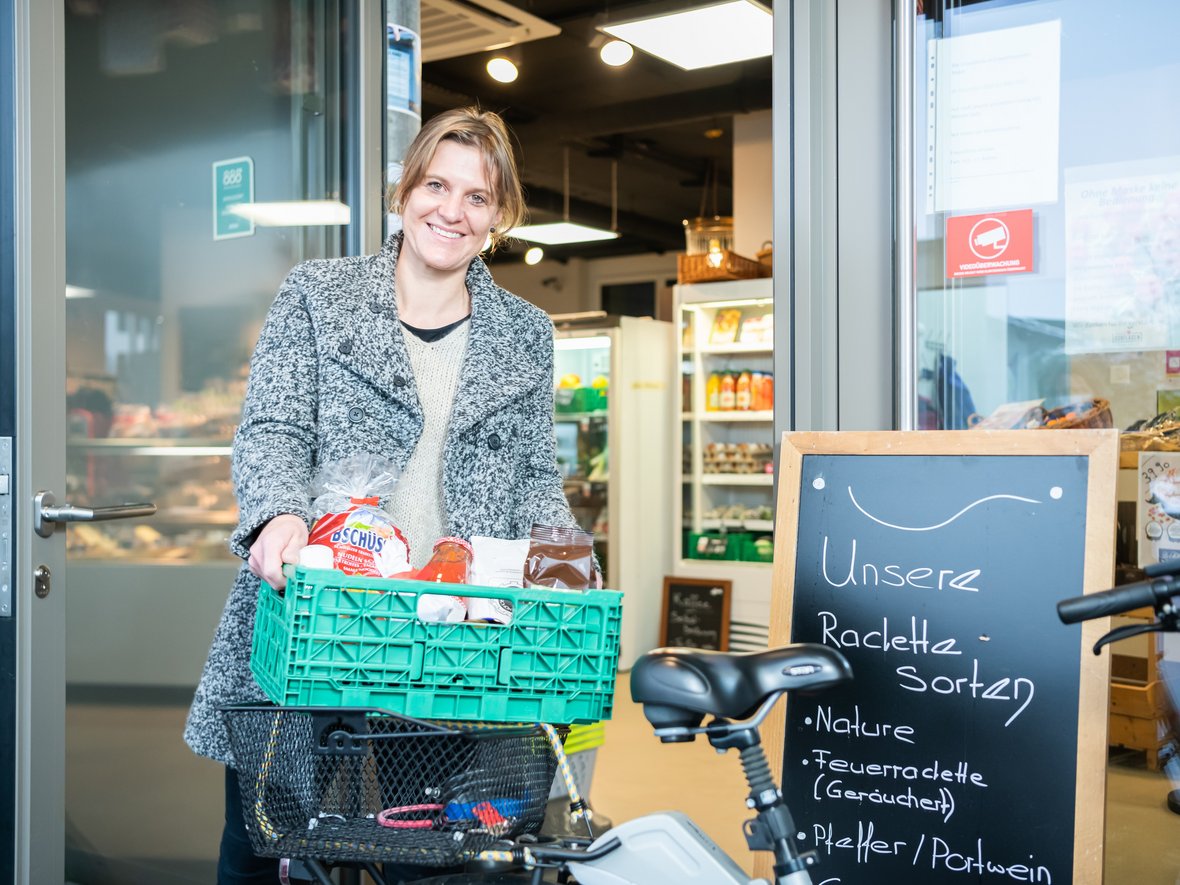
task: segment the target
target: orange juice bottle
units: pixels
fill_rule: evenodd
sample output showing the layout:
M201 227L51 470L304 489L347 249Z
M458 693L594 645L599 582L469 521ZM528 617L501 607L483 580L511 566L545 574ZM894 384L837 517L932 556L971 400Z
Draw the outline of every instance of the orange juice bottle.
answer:
M719 409L723 411L734 410L736 403L736 381L733 372L723 372L720 382L719 401Z
M714 372L709 375L707 380L705 392L705 407L706 411L717 411L720 407L720 397L721 379L718 373Z
M752 397L751 384L752 378L751 373L747 370L743 370L738 376L735 386L735 405L736 409L746 411L750 410Z
M762 403L760 409L768 411L773 410L774 406L774 379L772 373L768 372L763 374L760 386L761 390L761 399Z

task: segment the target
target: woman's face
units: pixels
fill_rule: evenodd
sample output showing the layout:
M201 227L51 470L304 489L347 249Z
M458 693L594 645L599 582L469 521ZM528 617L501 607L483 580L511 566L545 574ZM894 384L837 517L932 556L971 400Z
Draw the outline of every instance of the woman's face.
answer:
M492 191L487 178L483 156L477 148L452 141L443 141L439 145L420 183L411 190L405 202L402 215L404 237L400 260L419 262L427 269L434 271L465 271L470 262L480 251L497 219L498 208L493 201Z

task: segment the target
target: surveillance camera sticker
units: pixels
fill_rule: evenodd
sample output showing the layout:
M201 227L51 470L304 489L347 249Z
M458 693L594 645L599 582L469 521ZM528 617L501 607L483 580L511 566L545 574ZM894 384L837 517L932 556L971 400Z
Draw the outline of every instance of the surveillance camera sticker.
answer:
M1023 273L1033 271L1033 210L1025 209L991 214L948 217L946 223L946 277L953 278L997 274Z

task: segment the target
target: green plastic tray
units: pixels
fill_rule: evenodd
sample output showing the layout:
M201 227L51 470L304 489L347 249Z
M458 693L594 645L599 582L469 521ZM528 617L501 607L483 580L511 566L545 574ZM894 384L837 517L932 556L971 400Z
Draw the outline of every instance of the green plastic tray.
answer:
M419 718L501 722L543 722L563 724L610 719L619 650L622 593L608 590L571 591L464 586L460 588L421 582L347 576L338 571L297 568L282 595L264 582L259 593L250 669L270 700L281 705L371 706ZM512 599L515 615L510 625L422 623L416 616L418 595L455 589L462 595Z

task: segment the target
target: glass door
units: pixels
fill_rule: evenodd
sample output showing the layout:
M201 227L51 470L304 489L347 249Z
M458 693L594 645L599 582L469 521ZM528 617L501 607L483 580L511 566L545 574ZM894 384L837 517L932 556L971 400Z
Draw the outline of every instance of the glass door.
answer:
M78 884L212 882L224 809L221 767L189 752L181 736L188 705L237 566L225 543L237 517L229 473L229 454L255 337L282 278L300 260L358 252L356 208L348 204L356 173L356 60L343 41L358 27L356 3L301 0L165 4L115 0L102 4L65 2L65 364L66 478L60 497L81 504L151 500L159 511L147 519L67 527L69 592L66 608L66 752L65 779L66 878ZM297 200L314 217L294 218Z
M911 395L919 429L1116 427L1123 431L1118 487L1120 528L1116 551L1118 581L1142 579L1142 565L1180 556L1180 506L1166 494L1180 476L1180 140L1174 105L1180 86L1180 6L1161 0L1125 6L1095 0L951 1L918 2L913 45L913 200L916 237L916 348ZM1120 642L1113 647L1109 718L1105 857L1107 881L1173 882L1180 863L1171 835L1176 828L1180 693L1175 679L1180 651L1160 638Z

